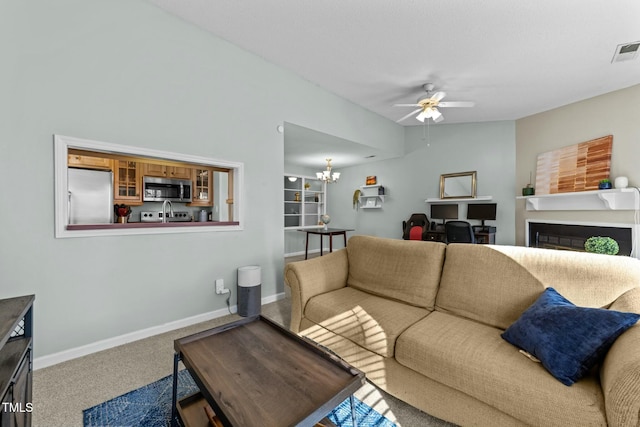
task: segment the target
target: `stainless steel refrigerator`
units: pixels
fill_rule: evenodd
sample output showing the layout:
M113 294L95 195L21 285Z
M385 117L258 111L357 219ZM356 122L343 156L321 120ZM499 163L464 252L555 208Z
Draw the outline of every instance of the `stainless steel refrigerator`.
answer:
M68 168L68 182L69 224L92 224L113 223L114 214L113 193L113 173L110 171L99 171L83 169Z

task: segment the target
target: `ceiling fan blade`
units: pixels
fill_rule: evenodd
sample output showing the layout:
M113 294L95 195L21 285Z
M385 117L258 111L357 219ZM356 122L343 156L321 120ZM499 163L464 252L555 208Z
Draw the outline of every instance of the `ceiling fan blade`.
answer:
M418 108L395 122L398 123L410 117L418 112L422 110L422 108Z
M441 102L437 105L440 107L472 107L476 104L474 102L466 101L451 101L447 102Z
M446 93L442 91L438 91L440 92L436 92L432 97L432 99L439 101L445 97L446 95Z
M395 104L392 106L397 107L419 107L420 105L421 104L417 104L413 103L414 104Z

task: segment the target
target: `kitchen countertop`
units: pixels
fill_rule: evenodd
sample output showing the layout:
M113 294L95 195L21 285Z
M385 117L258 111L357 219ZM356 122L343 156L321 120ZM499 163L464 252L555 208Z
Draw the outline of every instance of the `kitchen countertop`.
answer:
M233 221L228 221L224 222L218 221L208 221L206 222L170 222L166 223L156 222L138 222L120 223L98 224L79 224L67 225L67 230L87 230L108 229L131 228L148 228L185 227L219 226L232 226L239 225L239 222Z

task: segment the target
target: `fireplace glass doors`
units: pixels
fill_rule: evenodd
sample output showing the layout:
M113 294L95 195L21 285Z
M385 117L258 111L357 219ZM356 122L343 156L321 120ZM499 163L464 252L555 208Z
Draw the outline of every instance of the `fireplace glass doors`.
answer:
M529 247L536 247L565 250L584 251L584 245L586 240L590 237L594 236L611 237L618 243L620 251L618 255L630 256L632 248L632 229L629 227L618 227L587 225L566 224L529 222Z

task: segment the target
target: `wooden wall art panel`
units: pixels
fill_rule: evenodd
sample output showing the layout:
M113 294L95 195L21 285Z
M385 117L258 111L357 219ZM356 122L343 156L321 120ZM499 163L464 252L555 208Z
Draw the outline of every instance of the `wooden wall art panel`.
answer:
M535 190L537 195L597 190L600 179L609 179L613 136L610 135L596 139L540 154L537 159Z

